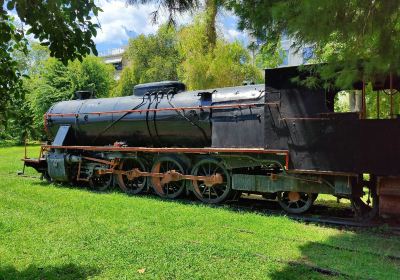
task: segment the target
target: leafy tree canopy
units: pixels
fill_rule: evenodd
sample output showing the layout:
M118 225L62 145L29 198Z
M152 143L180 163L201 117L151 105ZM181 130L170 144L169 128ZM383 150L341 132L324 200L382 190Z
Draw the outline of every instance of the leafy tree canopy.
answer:
M52 104L64 100L69 100L73 98L76 90L92 90L97 97L106 97L114 84L113 74L115 69L110 65L104 63L101 58L93 56L86 56L82 62L76 61L70 63L66 66L54 58L50 58L44 61L42 70L35 76L31 77L30 84L30 88L33 93L30 97L31 99L32 108L35 112L35 116L41 118L45 112L49 109Z
M229 43L222 39L221 36L217 37L216 44L213 50L209 48L207 37L209 35L203 30L207 29L207 20L205 20L206 15L201 15L195 19L193 24L183 28L179 33L179 43L178 48L182 58L182 63L179 69L179 76L183 82L185 82L190 89L204 89L208 88L240 85L245 80L252 80L258 83L261 79L261 72L251 63L248 51L238 42Z
M168 80L182 80L190 90L239 85L245 80L261 81L261 71L252 63L248 51L239 42L229 43L222 39L222 36L217 37L215 48L209 48L208 33L204 32L207 27L206 15L202 14L190 25L182 27L178 30L171 26L163 25L155 35L141 35L134 39L131 39L125 56L128 66L123 69L118 85L112 94L118 96L131 95L133 86L140 83Z
M95 93L97 97L106 97L111 89L114 85L114 68L110 65L104 63L101 58L90 56L85 57L82 62L76 61L71 62L66 66L57 59L49 57L49 52L47 48L36 43L32 43L28 56L15 57L15 59L25 72L29 74L29 78L21 78L22 84L21 90L26 94L11 97L8 116L6 123L6 127L0 125L0 142L4 139L9 139L22 144L26 137L33 139L40 139L44 133L43 128L43 114L56 102L64 100L68 100L72 98L76 90L91 90Z
M134 39L130 39L126 54L126 56L131 66L135 71L135 75L138 83L142 83L151 82L159 80L177 80L177 75L176 68L180 61L179 55L176 49L177 39L176 30L171 26L163 25L155 35L141 35Z
M127 61L128 66L123 69L120 80L117 87L111 94L117 96L131 95L133 87L135 84L166 80L178 80L177 69L181 60L176 47L177 43L177 37L176 30L171 26L165 25L160 28L156 34L147 36L141 35L129 41L128 47L123 58Z
M28 50L28 42L25 36L31 34L44 45L49 47L50 55L60 59L65 65L70 60L78 59L82 60L85 55L92 53L98 54L91 36L96 36L96 28L100 27L92 20L92 16L96 17L101 9L95 5L95 0L87 0L83 1L69 0L46 1L42 0L37 1L17 0L0 0L0 118L0 122L4 122L6 109L13 95L23 94L21 77L25 74L20 68L15 58L20 53L27 54ZM18 14L19 21L26 26L18 26L13 18L8 11Z
M157 10L153 11L152 15L153 17L153 21L157 21L160 11L164 9L169 12L169 24L173 23L175 22L175 18L177 14L181 14L185 12L191 11L199 6L199 0L126 0L126 3L130 5L153 3L157 5Z
M295 39L297 45L304 45L311 44L315 46L316 54L326 62L339 63L345 66L342 72L332 67L321 70L322 75L327 78L336 78L339 83L348 83L363 76L369 78L380 72L398 72L400 68L400 2L383 0L342 0L338 1L324 0L300 0L296 1L288 0L271 0L259 1L255 0L241 1L228 0L228 5L240 18L240 28L249 30L258 37L277 45L283 33ZM363 70L359 71L362 65Z

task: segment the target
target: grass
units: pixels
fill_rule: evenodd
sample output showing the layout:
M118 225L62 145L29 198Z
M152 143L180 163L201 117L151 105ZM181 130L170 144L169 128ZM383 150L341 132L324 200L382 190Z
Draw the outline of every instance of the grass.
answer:
M54 184L43 183L39 179L18 177L15 173L23 167L19 159L23 156L23 147L0 148L0 279L324 279L361 278L384 279L398 279L400 271L400 261L387 256L400 256L400 238L366 231L356 232L299 223L285 217L267 216L254 213L233 211L228 208L215 208L210 206L162 200L151 196L130 197L118 192L104 194L94 193L84 189L62 187ZM330 276L317 271L313 267L328 269L340 273ZM38 153L38 146L28 148L31 155Z

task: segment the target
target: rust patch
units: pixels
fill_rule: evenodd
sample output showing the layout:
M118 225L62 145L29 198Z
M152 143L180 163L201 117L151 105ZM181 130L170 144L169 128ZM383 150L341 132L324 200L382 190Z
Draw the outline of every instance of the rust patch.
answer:
M289 192L288 197L291 202L296 202L300 200L300 198L301 198L299 193L297 192Z

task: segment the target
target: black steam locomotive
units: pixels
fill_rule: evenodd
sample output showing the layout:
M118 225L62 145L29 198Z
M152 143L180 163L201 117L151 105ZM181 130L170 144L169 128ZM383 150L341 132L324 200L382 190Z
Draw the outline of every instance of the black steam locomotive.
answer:
M86 182L98 190L104 190L113 184L114 178L122 190L129 194L134 194L151 189L161 197L175 198L184 193L193 192L197 198L206 203L219 203L240 193L256 193L270 199L276 199L285 211L292 213L302 213L311 207L318 194L327 194L350 199L357 213L361 215L392 215L400 215L400 168L396 165L400 154L400 121L396 119L365 119L365 81L356 82L353 88L362 91L363 107L360 112L339 113L334 111L335 96L342 89L310 89L293 82L293 77L305 78L304 72L295 67L266 70L266 85L249 85L236 87L195 91L187 91L184 84L177 82L164 82L136 85L132 96L100 99L91 98L89 92L77 92L77 100L65 101L54 104L44 116L45 127L51 144L42 146L41 156L37 159L24 158L25 164L33 167L49 180L65 182ZM393 94L400 86L399 80L391 75L372 82L376 90L389 90Z

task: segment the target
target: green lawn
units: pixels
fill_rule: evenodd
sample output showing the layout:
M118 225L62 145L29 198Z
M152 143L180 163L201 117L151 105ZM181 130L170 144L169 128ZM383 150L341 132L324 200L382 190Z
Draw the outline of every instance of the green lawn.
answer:
M166 201L149 196L130 197L118 192L104 194L94 193L84 189L70 188L42 183L39 179L18 177L15 173L23 167L19 159L23 156L23 147L0 148L0 279L334 279L339 278L400 279L400 261L389 256L400 256L400 238L369 232L355 232L304 224L282 217L261 215L256 213L243 213L224 208L215 208L203 205ZM339 272L336 276L326 275L312 268L317 267ZM29 147L31 156L38 154L38 147Z

